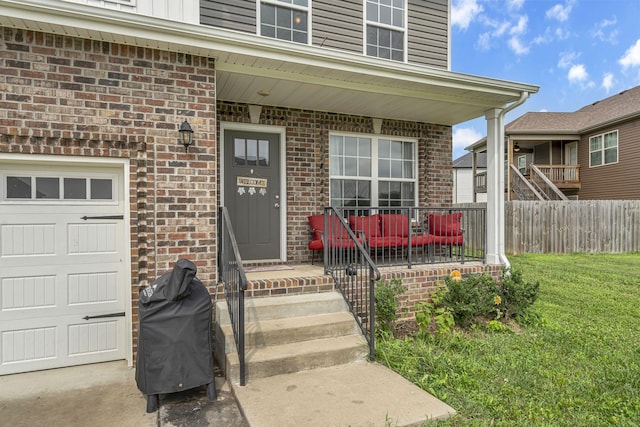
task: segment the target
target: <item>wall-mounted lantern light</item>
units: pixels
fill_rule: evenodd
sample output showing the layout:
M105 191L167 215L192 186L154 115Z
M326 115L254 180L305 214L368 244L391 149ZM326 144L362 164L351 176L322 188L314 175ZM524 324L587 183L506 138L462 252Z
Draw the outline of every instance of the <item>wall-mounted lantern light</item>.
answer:
M180 134L179 141L185 148L185 152L188 152L188 147L192 144L193 140L193 131L190 125L186 119L180 126L179 131Z

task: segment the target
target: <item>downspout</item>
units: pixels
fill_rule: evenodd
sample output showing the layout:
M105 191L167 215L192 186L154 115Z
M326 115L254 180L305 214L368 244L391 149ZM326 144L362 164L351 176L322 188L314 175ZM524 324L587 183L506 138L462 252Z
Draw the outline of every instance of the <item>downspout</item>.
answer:
M499 141L504 141L505 132L504 129L504 118L506 114L521 105L527 100L529 96L529 92L523 91L521 94L520 99L504 108L498 115L499 127ZM502 226L503 234L503 244L499 247L499 251L498 255L505 267L507 277L510 276L510 271L511 265L505 254L504 235L504 208L503 210L503 222ZM503 161L504 164L504 158Z

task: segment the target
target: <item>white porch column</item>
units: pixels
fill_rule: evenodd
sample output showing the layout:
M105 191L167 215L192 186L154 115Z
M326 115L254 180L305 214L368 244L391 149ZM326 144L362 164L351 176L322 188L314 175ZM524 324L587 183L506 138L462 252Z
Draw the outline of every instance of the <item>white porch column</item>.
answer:
M486 262L489 264L502 264L501 256L504 252L504 151L503 125L501 115L502 109L492 109L485 112L485 116L487 123L487 214L487 231Z

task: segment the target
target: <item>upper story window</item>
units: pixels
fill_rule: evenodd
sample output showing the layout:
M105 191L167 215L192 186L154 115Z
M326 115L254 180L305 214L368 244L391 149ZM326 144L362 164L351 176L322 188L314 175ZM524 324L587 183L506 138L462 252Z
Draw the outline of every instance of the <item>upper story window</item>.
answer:
M590 167L616 163L618 162L618 130L590 137L589 142Z
M365 0L366 4L366 55L371 56L399 61L405 61L406 31L406 0Z
M310 10L309 6L310 0L259 0L260 5L259 9L260 13L259 19L260 23L260 35L273 38L300 43L308 44L309 36L309 18Z

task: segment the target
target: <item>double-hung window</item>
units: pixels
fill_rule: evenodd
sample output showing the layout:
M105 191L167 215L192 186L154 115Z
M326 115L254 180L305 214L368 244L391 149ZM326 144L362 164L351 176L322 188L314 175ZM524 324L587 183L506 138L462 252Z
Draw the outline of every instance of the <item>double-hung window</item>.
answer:
M372 137L337 135L330 135L330 202L333 207L369 207L373 206L388 207L410 207L416 205L416 143L412 141L379 137Z
M312 0L258 0L259 4L259 9L260 35L273 38L305 44L308 44L309 38L309 20L310 9L309 4Z
M616 163L618 162L618 130L590 137L589 142L590 167Z
M405 61L406 45L406 24L407 20L406 11L406 0L365 0L366 18L366 55L371 56L399 61Z

